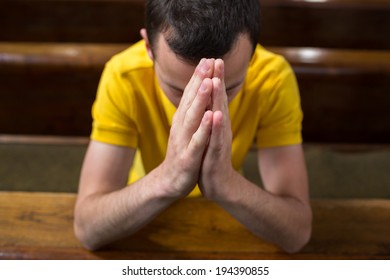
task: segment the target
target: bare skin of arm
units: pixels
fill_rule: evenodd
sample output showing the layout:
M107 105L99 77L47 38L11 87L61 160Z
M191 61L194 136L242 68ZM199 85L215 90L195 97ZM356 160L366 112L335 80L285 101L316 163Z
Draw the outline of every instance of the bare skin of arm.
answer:
M256 235L279 246L288 252L296 252L309 240L311 229L311 209L309 203L307 178L302 149L299 145L258 150L259 169L265 186L264 190L250 182L233 169L231 162L231 130L224 81L224 66L222 60L202 60L185 90L172 124L166 157L162 164L142 179L125 188L128 172L133 160L135 150L92 141L88 149L81 175L79 194L75 211L75 233L87 249L96 249L110 242L131 234L137 231L178 198L185 197L198 182L205 197L215 201ZM212 111L207 110L210 104L212 98Z
M122 237L130 235L145 225L159 213L178 199L187 195L195 186L198 180L202 158L209 138L212 124L212 112L206 110L210 100L212 91L212 73L214 69L214 60L203 59L197 67L183 94L180 104L174 117L165 160L155 169L129 187L125 187L128 173L133 161L135 150L130 148L115 146L92 141L88 148L81 172L78 197L75 208L75 219L74 226L75 234L86 248L93 250Z
M228 103L224 83L224 66L222 60L216 60L213 81L213 119L210 139L201 170L200 185L203 195L219 204L228 212L256 235L279 246L288 252L295 252L299 250L308 242L311 232L311 223L312 215L309 200L307 174L301 145L262 149L258 151L259 170L265 186L263 190L245 178L231 167L231 144L232 138L228 108Z

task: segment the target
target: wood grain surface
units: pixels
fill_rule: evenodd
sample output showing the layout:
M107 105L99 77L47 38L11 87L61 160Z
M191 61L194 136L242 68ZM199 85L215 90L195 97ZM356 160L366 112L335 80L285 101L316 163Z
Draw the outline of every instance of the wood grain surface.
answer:
M174 204L143 229L134 235L114 243L96 252L91 252L83 249L73 233L73 209L75 201L75 194L6 192L0 192L0 259L7 259L390 259L390 200L314 200L312 204L314 213L313 230L311 241L299 254L286 254L274 246L263 241L253 235L217 205L201 198L186 198Z

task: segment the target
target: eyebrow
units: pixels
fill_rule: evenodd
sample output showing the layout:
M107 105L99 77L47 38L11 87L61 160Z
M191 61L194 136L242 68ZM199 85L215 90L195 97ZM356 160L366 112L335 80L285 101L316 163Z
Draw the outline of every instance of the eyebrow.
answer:
M165 82L169 87L175 90L182 92L184 92L184 89L182 89L172 84Z
M241 80L231 85L227 88L226 87L226 91L229 91L239 86L240 85L244 82L244 78L243 80ZM168 86L175 90L182 92L184 92L184 89L181 88L169 83L166 83Z
M229 91L237 87L242 84L243 84L245 79L243 79L231 85L227 88L226 87L226 91Z

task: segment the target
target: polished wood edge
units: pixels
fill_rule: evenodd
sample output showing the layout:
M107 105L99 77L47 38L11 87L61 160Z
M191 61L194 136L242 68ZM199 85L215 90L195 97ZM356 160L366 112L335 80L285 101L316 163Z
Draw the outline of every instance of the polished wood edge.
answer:
M311 0L260 0L261 5L264 7L276 7L280 6L297 7L311 7L313 8L318 7L341 8L339 7L354 8L385 8L390 6L390 0L319 0L315 1ZM86 3L90 2L95 3L104 3L108 2L117 3L125 2L133 4L136 6L144 6L145 0L47 0L44 2L49 2L82 3ZM42 0L18 0L18 2L42 2ZM15 0L10 2L16 2Z
M95 67L102 67L112 56L129 47L132 44L78 43L42 43L20 42L0 42L0 63L4 65L24 67L26 65L61 67L65 66L86 68ZM390 72L390 50L366 50L344 49L335 49L304 47L283 47L267 46L266 49L270 51L284 56L292 65L298 71L304 72L307 67L311 73L314 73L317 66L320 70L316 71L321 74L323 68L329 68L334 72L336 68L340 71L355 73L357 71L369 71Z
M62 136L40 135L22 135L4 134L0 134L0 145L12 145L16 144L29 145L70 145L85 146L89 144L90 138L87 136ZM308 142L302 144L304 148L313 148L326 149L338 151L343 152L368 152L377 150L381 151L386 150L384 151L390 150L390 144L382 143L320 143ZM250 151L255 151L256 149L255 145L253 145Z
M313 143L307 142L309 143L303 143L303 147L306 148L310 148L325 149L339 152L343 152L347 153L349 152L353 153L358 152L365 153L363 152L382 151L390 151L390 144L384 143L323 143L319 142L317 143Z
M65 136L55 136L35 135L37 136L31 135L16 135L0 134L0 143L5 145L10 144L17 144L40 145L87 145L89 142L89 137Z
M16 144L29 145L72 145L85 146L89 144L90 138L87 136L62 136L40 135L20 135L4 134L0 134L0 145L12 145ZM304 148L311 148L328 149L343 152L362 152L379 150L381 151L386 150L390 150L390 144L382 143L320 143L308 142L302 144ZM255 151L256 149L255 145L253 145L250 151Z
M27 197L33 199L34 197L47 198L60 197L62 198L75 199L77 195L76 193L68 192L49 192L39 191L41 192L18 191L0 190L0 196L12 196L17 198L20 197Z
M353 205L357 205L363 202L367 202L367 205L371 204L372 205L383 204L381 203L389 204L390 209L390 199L384 198L333 198L328 199L328 198L323 199L321 198L314 198L310 200L315 204L321 205L336 204L344 205L348 204ZM26 197L37 197L46 198L57 197L76 198L77 194L70 192L47 192L43 191L39 192L19 191L14 191L0 190L0 196L6 196L4 195L19 197L23 196ZM207 201L211 203L211 201L200 196L198 197L187 197L180 200L179 201L191 200L196 201L196 200L201 201Z
M390 0L319 0L315 1L311 0L260 0L261 6L265 8L268 7L281 7L314 8L330 8L335 9L333 8L366 9L390 9Z
M290 62L295 71L304 73L306 68L311 74L323 74L323 68L329 68L333 74L352 74L364 71L375 72L390 72L390 51L386 50L371 50L349 49L336 49L312 47L280 47L270 46L265 48L270 51L279 54L286 58L286 60Z
M109 58L130 46L132 44L106 43L53 43L31 42L0 42L0 61L2 65L22 66L26 64L37 66L49 65L62 67L64 64L68 67L82 67L86 68L93 67L101 67L107 62Z
M330 254L298 253L294 254L280 253L259 253L209 252L148 252L104 251L99 251L93 252L80 248L23 247L17 247L8 246L0 248L0 260L125 260L214 260L390 260L390 254L377 255L369 254Z

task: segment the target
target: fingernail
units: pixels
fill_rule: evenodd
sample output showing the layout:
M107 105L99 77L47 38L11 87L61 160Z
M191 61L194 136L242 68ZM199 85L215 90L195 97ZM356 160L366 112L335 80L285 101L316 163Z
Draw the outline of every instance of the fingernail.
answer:
M207 59L202 59L200 63L200 68L201 72L206 73L207 73L210 68Z
M207 88L206 85L205 81L203 80L201 84L200 89L202 91L206 91Z

